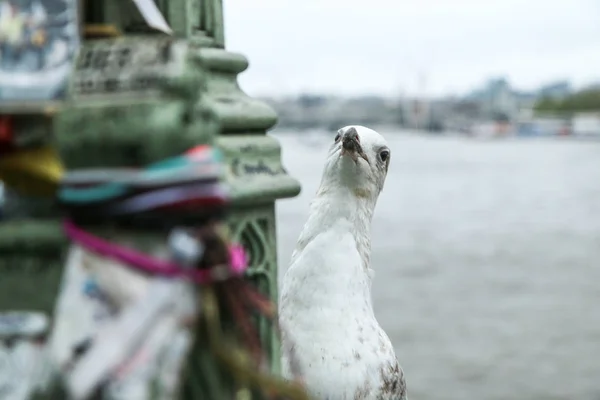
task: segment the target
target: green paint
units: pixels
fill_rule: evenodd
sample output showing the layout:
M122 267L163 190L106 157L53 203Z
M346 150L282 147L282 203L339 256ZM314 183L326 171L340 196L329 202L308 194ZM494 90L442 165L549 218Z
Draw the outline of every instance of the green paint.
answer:
M158 4L180 41L178 45L184 52L184 58L168 67L158 86L142 95L115 94L111 95L84 94L83 72L74 74L68 99L59 109L49 124L53 139L67 168L143 166L172 157L199 144L215 144L222 150L236 207L229 220L234 239L242 242L250 252L251 264L247 277L272 299L277 301L277 267L275 199L296 196L300 190L298 182L287 174L281 163L279 143L265 134L278 121L275 112L266 104L245 94L237 83L237 76L249 66L244 56L225 50L222 0L157 0ZM58 215L50 200L21 198L21 214L31 217L0 225L0 309L40 309L51 312L62 268L62 257L66 244L57 220ZM95 0L93 12L84 13L90 22L107 22L116 24L123 32L131 35L117 41L144 45L152 40L164 41L164 37L153 33L143 24L132 3L119 0ZM233 390L222 371L210 370L215 361L200 344L190 357L183 393L185 399L205 398L212 391ZM258 321L262 341L267 349L275 373L279 368L279 345L273 332L266 321ZM110 47L108 41L85 42L81 54L87 49ZM157 235L140 239L140 247L165 239Z

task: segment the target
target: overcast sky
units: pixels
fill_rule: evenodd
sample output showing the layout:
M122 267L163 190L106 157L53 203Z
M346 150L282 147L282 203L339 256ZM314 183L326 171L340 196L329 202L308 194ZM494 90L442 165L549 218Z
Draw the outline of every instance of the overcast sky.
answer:
M466 92L493 76L504 75L517 88L531 89L547 81L568 78L577 86L600 79L600 0L224 0L227 48L245 54L250 60L250 68L240 76L240 84L251 95L284 94L308 92L350 94L373 93L388 95L402 93L412 95L420 93L431 95Z

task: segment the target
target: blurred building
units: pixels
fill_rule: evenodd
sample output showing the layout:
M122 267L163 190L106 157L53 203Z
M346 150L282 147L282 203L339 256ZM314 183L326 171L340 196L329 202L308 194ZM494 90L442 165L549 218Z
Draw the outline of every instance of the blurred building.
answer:
M355 124L371 126L396 126L402 124L403 117L401 105L398 100L368 95L349 98L330 96L308 95L304 94L297 97L285 98L264 98L277 112L279 117L278 127L285 129L319 129L334 130L349 124Z
M570 95L574 91L569 81L554 81L535 90L524 91L513 88L505 77L498 77L489 80L480 87L465 96L440 98L421 96L408 98L402 95L392 98L374 95L366 95L349 98L314 94L305 94L284 98L264 98L277 112L279 116L278 127L282 129L322 129L331 131L348 124L358 124L377 127L385 126L433 131L471 132L479 126L501 135L514 131L529 135L547 134L547 132L566 132L565 123L553 117L538 121L533 121L533 116L526 116L522 113L527 110L531 111L536 101L543 97L560 99ZM590 123L584 121L582 126Z
M478 103L483 117L490 120L503 119L514 120L518 113L520 108L519 95L511 87L505 78L495 78L489 80L483 87L474 91L468 95L466 100L472 101Z

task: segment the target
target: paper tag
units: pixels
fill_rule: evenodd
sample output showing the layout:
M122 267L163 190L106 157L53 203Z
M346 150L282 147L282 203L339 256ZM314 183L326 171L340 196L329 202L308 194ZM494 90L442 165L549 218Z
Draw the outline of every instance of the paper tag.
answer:
M145 339L141 344L137 351L116 369L107 385L106 389L107 397L112 400L147 399L154 390L152 384L155 380L159 370L164 367L157 359L163 348L169 344L177 330L177 316L173 314L167 314L155 322L150 329Z
M180 372L194 335L180 322L195 317L197 310L196 288L192 283L174 279L154 278L141 274L114 260L99 257L74 244L70 250L56 313L56 324L52 334L54 362L62 367L61 371L71 398L75 400L85 399L99 388L105 400L126 400L151 398L150 394L157 400L172 400L178 388ZM99 320L90 315L102 310L106 302L116 309ZM90 345L75 358L73 350L86 339Z
M99 383L106 379L111 372L128 357L146 334L161 313L167 311L177 297L177 285L170 281L156 279L148 289L147 294L130 306L120 312L114 321L99 332L92 347L77 364L67 380L71 392L76 399L82 399L87 397Z
M147 24L151 27L164 32L168 34L172 34L172 30L166 21L164 17L159 9L153 0L133 0L141 14L144 18Z
M194 289L189 283L183 283L175 297L173 307L162 314L154 321L145 334L136 344L136 349L112 371L108 380L103 386L104 398L111 400L152 399L159 400L171 400L176 398L181 380L181 373L189 350L193 342L193 336L187 327L181 325L181 321L195 315L197 310Z
M194 337L189 330L180 329L179 331L175 332L168 342L164 351L161 355L160 362L160 369L156 378L157 382L159 399L169 400L177 397L177 393L181 380L183 368L185 365L186 358L192 346Z
M63 368L72 358L74 348L83 342L92 338L101 327L109 322L112 314L111 307L94 288L92 275L82 265L84 250L77 246L72 246L69 251L63 276L59 295L55 310L54 326L49 341L49 345L54 363Z

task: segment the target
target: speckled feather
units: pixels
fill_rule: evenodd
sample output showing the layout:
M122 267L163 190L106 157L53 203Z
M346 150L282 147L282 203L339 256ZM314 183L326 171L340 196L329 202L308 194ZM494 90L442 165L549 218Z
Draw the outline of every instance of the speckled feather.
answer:
M342 136L353 128L358 135L365 158L342 155L341 140L336 139L329 151L320 187L311 205L309 217L297 243L290 266L283 279L280 303L280 319L284 332L282 336L283 367L285 376L301 379L315 398L335 400L406 400L406 387L403 372L395 356L392 344L374 316L371 297L370 238L370 225L378 196L382 189L389 163L389 150L385 141L377 132L358 126L342 128L338 133ZM380 154L386 151L388 156L384 160Z

